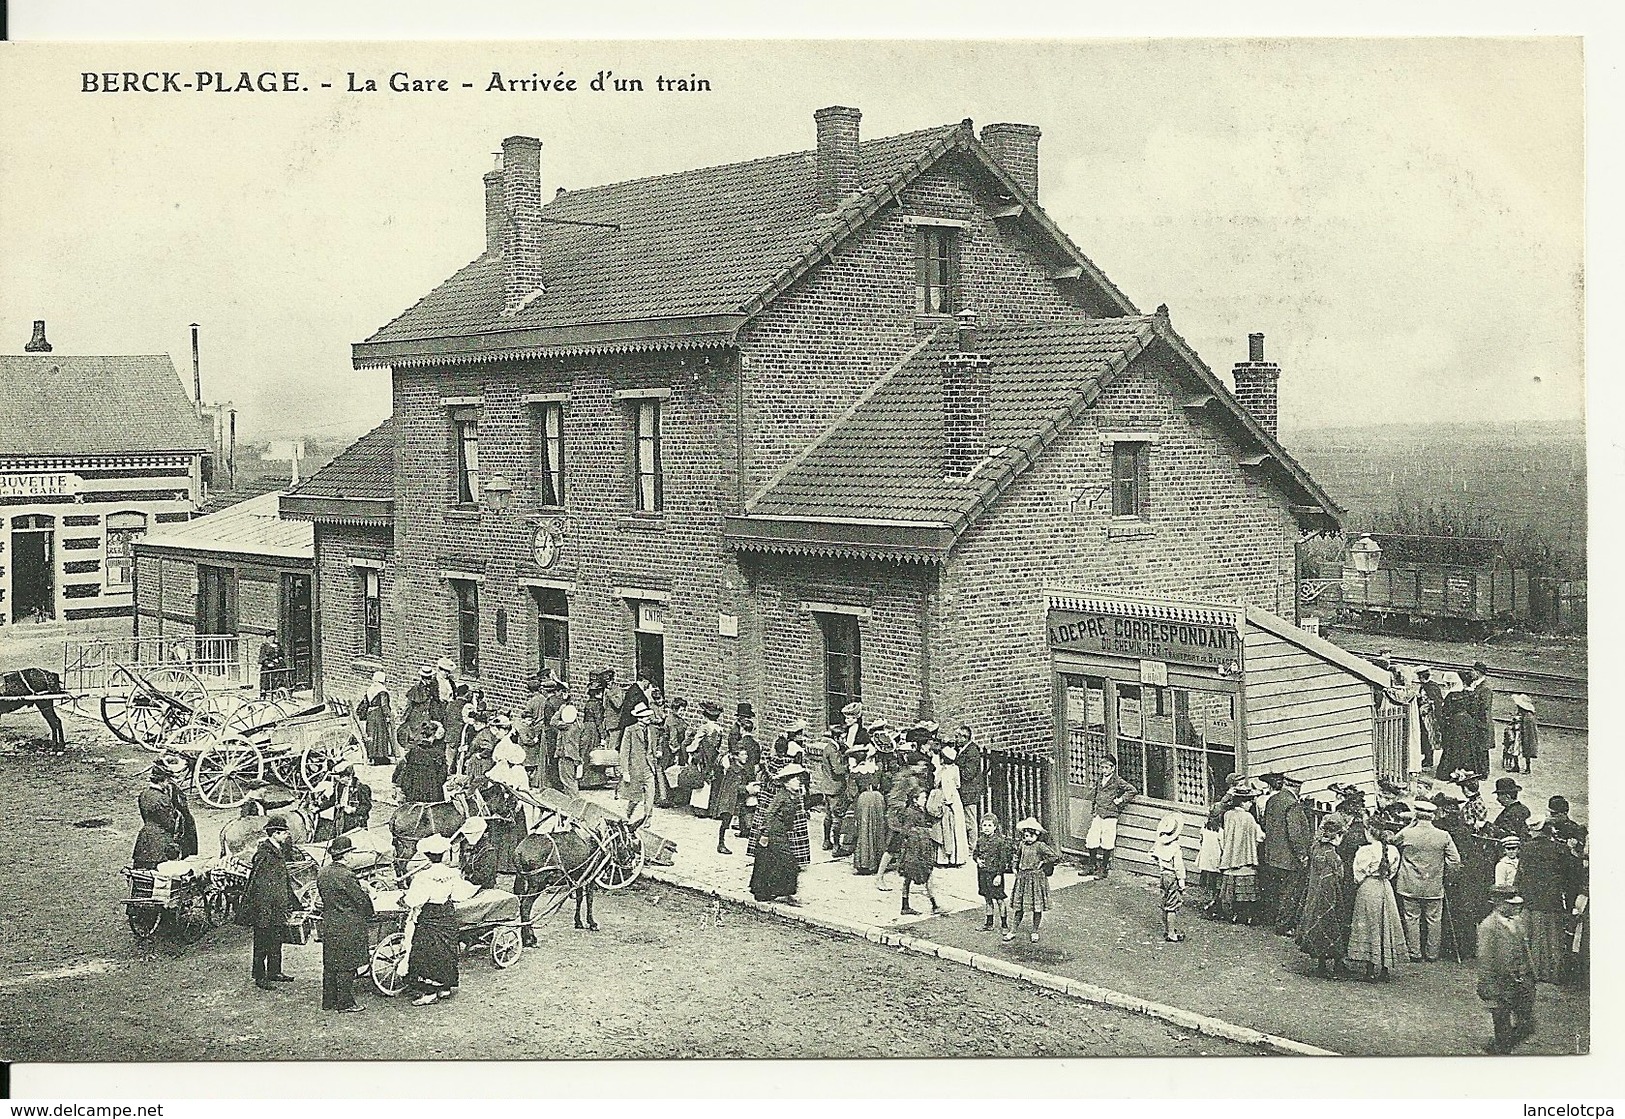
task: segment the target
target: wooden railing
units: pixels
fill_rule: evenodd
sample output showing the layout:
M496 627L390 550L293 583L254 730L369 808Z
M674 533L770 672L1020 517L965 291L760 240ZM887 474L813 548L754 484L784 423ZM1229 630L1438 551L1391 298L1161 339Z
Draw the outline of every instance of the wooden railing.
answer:
M65 642L63 682L68 693L82 695L103 693L115 685L114 678L120 666L151 668L166 666L188 668L209 688L258 687L258 654L265 637L229 635L192 635L165 637L145 637L111 636Z
M1045 748L1033 750L988 750L987 755L987 781L982 808L997 815L1007 832L1012 830L1016 822L1031 815L1053 833L1051 817L1050 788L1054 763L1052 750Z

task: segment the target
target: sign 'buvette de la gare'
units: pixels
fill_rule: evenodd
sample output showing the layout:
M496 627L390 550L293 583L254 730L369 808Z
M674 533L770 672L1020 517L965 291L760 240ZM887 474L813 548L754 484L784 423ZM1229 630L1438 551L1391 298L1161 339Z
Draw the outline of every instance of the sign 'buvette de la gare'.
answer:
M1056 650L1102 654L1175 663L1221 666L1233 664L1239 660L1240 639L1236 629L1227 626L1063 610L1051 610L1048 619L1049 645Z

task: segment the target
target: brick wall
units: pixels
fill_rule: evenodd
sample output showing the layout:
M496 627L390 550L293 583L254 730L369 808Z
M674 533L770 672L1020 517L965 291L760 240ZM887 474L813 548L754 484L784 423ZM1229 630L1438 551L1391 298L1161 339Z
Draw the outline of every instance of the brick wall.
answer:
M726 699L738 691L737 638L719 636L719 613L738 615L742 584L735 563L721 546L721 523L736 498L733 369L727 357L686 354L649 359L605 358L531 365L395 372L393 404L402 444L396 483L396 584L402 607L398 631L390 640L401 662L413 665L455 653L455 602L440 573L452 569L480 575L482 682L498 704L517 706L538 663L534 595L520 580L540 577L569 581L571 685L583 690L587 673L602 666L629 672L633 662L633 607L613 589L637 587L670 595L664 643L668 693ZM481 474L503 474L515 487L510 511L448 509L453 463L447 397L478 397ZM663 516L633 514L632 405L614 397L617 389L668 388L671 396L662 403ZM565 421L566 510L537 510L532 406L520 402L524 393L569 392ZM558 559L545 573L532 560L536 517L558 527L564 540ZM506 611L507 641L496 641L496 611Z
M752 495L932 330L952 324L949 315L916 319L915 228L902 220L905 215L947 218L970 223L959 232L962 302L978 311L978 325L995 326L1002 322L1051 320L1084 314L1048 277L1045 265L988 214L989 199L978 197L951 163L944 163L904 193L901 207L892 207L774 302L746 328L741 342L746 358L747 492Z
M351 701L362 691L378 667L389 671L391 691L402 696L419 666L403 659L404 650L398 639L403 605L397 592L390 529L379 527L318 524L315 528L318 593L316 626L322 693ZM351 561L359 559L385 563L379 575L383 658L368 658L363 655L361 572Z
M983 740L998 747L1049 741L1052 723L1049 657L1046 641L1046 587L1250 604L1291 618L1296 530L1285 497L1250 480L1239 465L1235 445L1210 420L1186 414L1165 352L1155 346L1131 365L1089 410L958 544L944 572L939 602L944 637L933 645L933 692L940 718L969 719ZM1148 535L1111 536L1110 454L1099 435L1133 430L1156 433L1150 460Z
M760 634L760 677L747 698L753 699L763 727L773 734L794 716L806 717L816 729L825 715L824 641L817 617L803 605L812 601L860 608L861 684L865 708L896 723L917 720L927 708L921 657L923 647L922 612L936 575L923 565L755 556L745 562L755 591L753 622Z

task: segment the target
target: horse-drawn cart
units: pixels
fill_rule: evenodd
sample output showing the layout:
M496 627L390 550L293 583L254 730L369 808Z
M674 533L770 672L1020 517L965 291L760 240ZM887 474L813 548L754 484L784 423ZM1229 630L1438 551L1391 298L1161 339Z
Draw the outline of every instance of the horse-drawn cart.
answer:
M205 805L223 810L243 806L252 791L270 780L298 793L308 792L326 778L355 740L354 721L342 703L313 706L287 714L264 712L269 721L239 729L200 727L170 737L164 749L186 760L191 770L193 788Z
M125 868L123 874L130 883L131 897L122 901L132 933L138 942L145 943L154 940L167 920L184 942L195 940L210 928L219 927L229 918L231 901L227 882L210 869L196 865L191 859L159 864L154 870Z
M497 969L507 969L522 956L524 944L520 899L507 891L486 887L465 900L452 902L459 927L459 945L463 952L486 950ZM403 961L410 949L405 932L407 913L401 902L402 894L397 890L375 897L375 913L369 924L373 946L369 967L370 977L378 994L392 998L406 988L408 978Z

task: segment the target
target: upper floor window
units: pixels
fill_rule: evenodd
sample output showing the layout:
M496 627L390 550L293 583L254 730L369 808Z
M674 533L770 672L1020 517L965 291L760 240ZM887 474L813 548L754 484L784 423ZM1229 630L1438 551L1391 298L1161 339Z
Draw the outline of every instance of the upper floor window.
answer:
M657 399L639 399L634 402L635 416L634 460L634 507L638 512L657 513L663 510L663 476L661 462L661 401Z
M558 402L550 402L537 405L535 430L538 500L540 505L546 507L562 507L565 503L564 435L564 405Z
M457 504L477 504L480 498L478 427L478 411L473 408L456 408L451 412L452 424L455 497Z
M372 568L360 568L362 618L362 654L369 657L382 657L381 600L381 585L380 572Z
M916 269L917 273L916 312L923 315L954 314L958 308L958 229L951 226L920 225L916 227Z
M1149 459L1151 445L1149 441L1120 439L1112 442L1112 516L1117 517L1146 517L1148 509Z

